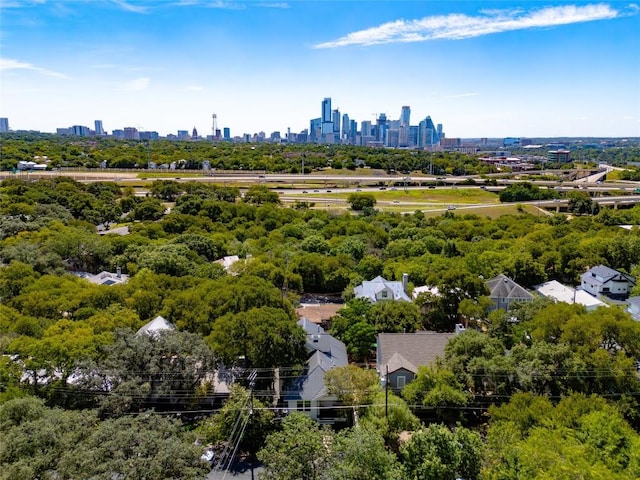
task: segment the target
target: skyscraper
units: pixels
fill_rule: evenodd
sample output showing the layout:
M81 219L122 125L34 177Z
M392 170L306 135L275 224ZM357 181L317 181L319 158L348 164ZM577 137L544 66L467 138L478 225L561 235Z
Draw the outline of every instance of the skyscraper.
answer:
M341 124L340 112L337 108L332 111L332 113L333 133L336 133L339 138L340 131L342 129L340 128Z
M103 128L103 124L102 120L96 120L94 121L95 129L95 135L99 136L103 136L105 133Z
M333 134L332 110L331 109L331 97L326 97L322 102L321 128L321 135Z
M440 143L440 138L437 130L430 116L427 116L426 119L420 122L418 130L418 148L432 147Z
M400 120L400 126L404 126L403 125L408 127L410 124L410 107L408 106L402 106Z
M410 106L402 106L401 113L399 122L398 147L405 147L409 146L409 138L410 116Z
M0 133L10 132L9 131L9 123L8 118L2 117L4 118L0 118Z
M331 106L331 99L330 97L326 97L322 102L322 106L321 119L322 123L329 122L333 121L332 120L331 113L332 113Z
M342 115L341 127L342 125L341 132L341 138L344 139L349 137L350 122L348 114L347 115L346 113Z

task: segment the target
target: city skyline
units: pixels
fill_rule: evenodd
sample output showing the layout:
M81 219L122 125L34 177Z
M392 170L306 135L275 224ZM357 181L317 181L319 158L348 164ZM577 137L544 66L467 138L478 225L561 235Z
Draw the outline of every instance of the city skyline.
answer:
M162 135L196 127L202 137L211 134L211 114L217 114L218 128L230 128L233 136L262 131L298 132L309 128L309 119L320 117L319 100L332 97L335 108L357 122L372 121L383 111L391 120L400 118L401 106L410 106L414 118L430 116L446 126L447 136L467 138L512 136L535 137L585 136L604 137L640 136L640 20L638 5L626 2L491 2L491 11L478 2L345 2L155 1L4 0L0 5L3 22L0 39L3 45L0 63L0 117L9 117L12 129L54 132L59 126L90 125L101 118L105 130L127 127L157 131Z

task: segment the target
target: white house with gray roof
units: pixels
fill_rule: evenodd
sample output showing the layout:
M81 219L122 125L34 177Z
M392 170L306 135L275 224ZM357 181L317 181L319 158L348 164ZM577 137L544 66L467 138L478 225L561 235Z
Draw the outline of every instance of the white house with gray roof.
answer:
M329 334L322 327L303 318L298 323L305 331L307 335L305 346L309 356L302 374L283 389L283 399L289 411L300 411L305 413L313 419L323 423L333 423L340 418L335 409L339 403L337 397L330 395L324 382L325 373L336 367L344 366L349 364L345 344Z
M391 281L387 280L380 275L370 281L363 281L362 284L354 288L354 294L356 298L365 298L374 303L387 300L400 301L406 301L410 303L411 299L407 292L408 288L408 275L403 273L403 281Z
M627 299L631 290L635 285L635 279L629 275L620 272L604 265L599 265L590 269L581 276L581 286L583 290L596 297L600 295L603 295L615 300L623 300Z

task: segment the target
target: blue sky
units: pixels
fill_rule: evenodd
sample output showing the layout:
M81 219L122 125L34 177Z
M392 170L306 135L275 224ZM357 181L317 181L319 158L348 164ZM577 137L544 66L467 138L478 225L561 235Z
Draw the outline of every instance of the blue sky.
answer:
M350 1L128 0L0 0L0 116L9 118L11 128L49 131L73 125L93 126L94 119L102 119L106 130L127 127L158 131L162 135L196 127L201 135L211 134L211 114L217 113L219 128L230 127L233 135L263 131L297 132L309 126L309 119L319 117L322 98L332 97L334 106L358 121L372 120L377 112L397 120L402 105L411 105L412 125L429 115L450 137L555 136L640 136L640 6L630 2L504 1Z

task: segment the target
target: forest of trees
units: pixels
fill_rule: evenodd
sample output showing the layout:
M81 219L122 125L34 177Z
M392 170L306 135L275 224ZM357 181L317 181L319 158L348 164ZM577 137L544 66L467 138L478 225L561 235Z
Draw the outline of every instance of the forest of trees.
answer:
M377 211L373 200L364 196L360 214L334 213L304 205L288 208L266 187L253 187L241 198L238 188L157 180L151 184L149 197L136 197L131 190L109 182L82 184L67 177L29 182L13 177L0 185L0 478L201 478L210 466L199 461L203 443L223 448L239 424L246 427L237 452L262 461L264 479L456 479L638 478L640 474L640 382L635 365L640 357L640 326L619 305L588 312L582 307L538 299L509 311L489 312L484 281L501 272L527 288L553 278L574 286L587 268L602 263L640 279L640 231L620 229L617 224L640 224L640 206L625 210L602 209L579 216L505 215L495 219L450 211L438 216ZM277 368L283 377L295 376L305 362L304 333L296 324L295 307L302 294L339 294L346 302L332 323L331 333L346 343L352 364L326 380L344 401L350 426L335 432L295 412L283 417L273 405L273 378ZM448 343L444 358L426 368L402 392L387 399L376 374L362 366L371 364L376 333L423 330L452 331L457 322L471 327ZM442 296L422 294L415 303L370 303L353 298L353 287L378 275L397 281L407 272L411 285L437 285ZM222 366L239 372L240 383L222 409L209 373ZM127 284L97 286L69 272L117 270L131 276ZM159 314L168 319L178 330L156 336L135 336L136 330ZM128 235L97 234L96 226L128 225ZM242 258L227 273L214 259L234 254ZM254 369L259 373L253 395L246 373Z

